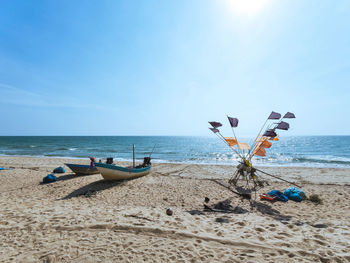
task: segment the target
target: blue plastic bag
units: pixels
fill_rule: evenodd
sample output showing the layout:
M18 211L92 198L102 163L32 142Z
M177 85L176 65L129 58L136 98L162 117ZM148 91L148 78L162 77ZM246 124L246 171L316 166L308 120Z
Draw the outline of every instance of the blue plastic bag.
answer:
M301 202L302 200L306 198L306 196L304 192L300 189L296 187L290 187L285 190L284 195L285 195L290 199L297 202Z
M57 177L56 176L52 174L49 174L43 178L43 183L49 183L57 181Z
M279 201L286 202L288 201L288 197L281 192L282 191L277 190L273 190L267 193L267 194L272 196L276 196L276 200Z
M53 171L53 173L65 173L65 169L64 168L60 166L60 167L55 168Z

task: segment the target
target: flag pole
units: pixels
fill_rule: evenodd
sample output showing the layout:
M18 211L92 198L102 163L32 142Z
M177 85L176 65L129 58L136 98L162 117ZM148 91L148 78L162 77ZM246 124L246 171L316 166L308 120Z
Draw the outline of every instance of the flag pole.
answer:
M242 155L244 155L244 153L242 149L240 149L238 142L238 140L234 131L234 129L231 124L230 122L230 124L231 128L233 132L234 137L237 143L238 147L240 150ZM230 120L228 115L226 115L229 120ZM242 158L243 158L243 156L239 156Z
M217 132L215 133L217 137L221 139L227 146L237 154L239 155L239 157L243 159L243 158L239 152L238 152L233 148L229 145L220 132Z
M232 149L235 153L239 155L240 158L243 158L239 152L230 146L223 136L219 131L218 133L221 137L222 139L230 149Z
M247 158L249 157L250 160L253 156L250 155L251 152L254 151L255 147L256 149L257 143L256 141L266 124L270 117L274 112L272 111L266 120L264 124L260 130L258 134L253 142L252 146L248 153ZM276 113L280 115L281 116L277 119L280 120L282 116L278 113ZM270 118L273 119L275 118ZM271 125L270 123L270 125L269 128Z
M135 166L135 147L133 143L133 169Z
M249 150L247 155L246 158L250 158L251 159L250 155L251 151L253 151L256 145L256 141L262 131L266 124L269 119L270 118L267 118L262 127L258 133L252 144L252 145Z

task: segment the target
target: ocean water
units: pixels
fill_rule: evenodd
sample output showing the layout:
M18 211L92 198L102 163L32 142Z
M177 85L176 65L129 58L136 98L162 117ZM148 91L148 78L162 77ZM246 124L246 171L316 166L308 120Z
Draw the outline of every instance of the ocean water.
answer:
M0 136L0 155L11 156L69 157L78 158L85 158L92 156L99 158L113 157L117 160L132 160L132 144L135 144L136 159L142 160L144 156L148 156L153 150L152 157L153 162L195 163L200 164L237 164L239 157L215 136L209 137L171 136ZM295 137L282 137L279 141L273 142L273 146L267 150L267 157L253 157L253 165L268 166L296 166L319 167L339 167L350 168L350 136L299 136ZM244 138L240 141L250 142L255 138Z

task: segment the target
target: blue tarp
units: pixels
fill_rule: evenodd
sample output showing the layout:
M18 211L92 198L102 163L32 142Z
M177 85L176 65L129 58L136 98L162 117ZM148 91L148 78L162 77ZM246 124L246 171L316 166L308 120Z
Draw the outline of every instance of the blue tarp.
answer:
M12 170L14 168L6 168L0 167L0 170Z
M301 202L302 200L306 198L306 196L304 192L300 189L296 187L290 187L285 190L284 195L285 195L290 199L297 202Z
M276 201L288 202L286 201L288 201L288 197L281 192L282 191L277 190L273 190L267 193L267 194L272 196L276 196Z
M49 183L57 181L57 177L53 174L49 174L43 178L43 183Z
M55 168L53 171L53 173L65 173L65 169L64 168L60 166L60 167Z

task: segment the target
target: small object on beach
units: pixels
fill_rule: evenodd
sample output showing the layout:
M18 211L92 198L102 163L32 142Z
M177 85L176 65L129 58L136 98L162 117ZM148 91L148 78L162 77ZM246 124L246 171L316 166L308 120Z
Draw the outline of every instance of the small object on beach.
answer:
M264 193L260 195L260 200L265 200L272 201L272 202L276 201L277 196L276 198L276 196L272 196L265 193Z
M323 203L321 197L320 199L319 195L315 194L313 194L309 196L308 200L316 204L321 204Z
M311 226L314 226L312 227L319 228L325 228L329 227L325 224L315 224Z
M218 203L214 205L214 209L216 209L225 211L229 211L234 208L233 207L231 204L231 200L227 199L226 200L218 202Z
M204 199L205 203L207 203L211 200L207 197L205 197L205 201Z
M56 258L55 255L48 255L46 256L42 258L41 258L43 263L54 263L56 262Z
M60 167L55 168L53 171L53 173L65 173L65 169L64 168L60 166Z
M288 202L286 201L288 201L288 197L281 192L282 191L277 190L273 190L269 192L266 194L270 196L274 196L276 197L276 201Z
M51 183L57 181L57 177L53 174L49 174L43 178L43 183Z
M9 168L0 167L0 170L10 170L15 169L13 167Z
M288 199L298 202L300 202L306 198L305 192L300 189L296 187L290 187L286 189L283 194L288 197Z
M221 218L219 217L215 219L215 222L222 223L229 223L229 220L226 218Z
M168 216L172 216L173 215L173 211L172 208L167 208L166 213Z

